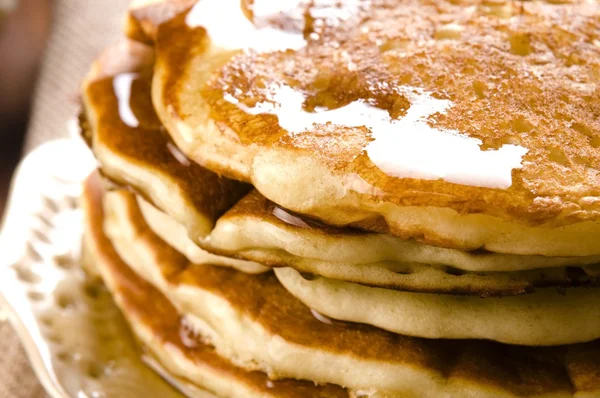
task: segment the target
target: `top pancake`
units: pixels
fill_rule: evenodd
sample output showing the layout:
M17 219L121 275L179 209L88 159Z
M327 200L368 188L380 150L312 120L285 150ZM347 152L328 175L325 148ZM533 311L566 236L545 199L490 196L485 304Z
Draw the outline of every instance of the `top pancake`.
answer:
M350 224L432 244L463 249L485 248L497 252L570 256L598 254L598 179L600 132L597 81L600 70L600 8L596 2L562 4L425 0L349 1L343 3L290 1L276 4L277 11L258 0L243 11L236 0L226 4L203 0L186 12L159 25L161 18L146 18L143 29L156 39L157 57L152 98L159 116L178 146L195 161L227 176L253 183L263 195L286 208L338 225ZM131 11L132 18L158 4L182 7L182 2L161 1Z

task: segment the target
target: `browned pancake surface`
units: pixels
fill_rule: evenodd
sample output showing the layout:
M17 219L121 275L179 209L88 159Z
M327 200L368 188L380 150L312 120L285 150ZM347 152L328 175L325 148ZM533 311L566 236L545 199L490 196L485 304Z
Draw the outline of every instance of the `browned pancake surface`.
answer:
M114 294L119 296L119 302L129 318L148 326L161 344L173 346L190 360L201 366L209 366L213 370L244 384L257 391L282 397L321 397L326 398L347 397L348 393L340 387L331 385L317 387L313 382L284 379L271 382L263 372L248 372L236 367L216 353L213 347L204 343L197 337L187 335L185 343L182 339L184 329L180 315L167 298L153 286L138 276L121 260L102 230L103 218L101 196L96 175L87 180L84 198L88 203L86 207L88 220L91 225L92 238L99 250L100 259L106 267L114 284Z
M286 291L279 283L273 274L249 275L226 268L204 264L190 264L185 257L166 244L151 232L144 220L133 195L129 195L128 210L134 227L148 246L152 247L162 267L162 272L173 285L185 284L209 291L227 300L236 310L252 319L272 334L280 336L288 342L302 346L344 355L354 356L363 360L399 363L444 377L458 383L475 384L502 390L520 396L534 395L562 391L593 392L600 390L600 368L600 342L549 348L536 348L507 345L483 341L429 340L404 336L387 332L367 325L338 322L326 323L317 320L310 310Z
M184 192L186 197L201 213L213 222L251 188L247 185L221 177L189 160L176 148L169 138L157 117L151 102L150 85L152 63L146 62L136 68L125 68L126 63L141 59L134 52L135 44L124 43L119 47L110 48L105 55L98 60L99 68L108 70L97 80L89 83L84 86L88 118L92 115L92 129L96 141L107 147L112 152L132 163L149 169L156 173L167 174L170 180ZM119 101L127 101L125 98L118 99L116 88L116 80L124 76L131 76L129 101L120 107ZM130 109L139 125L128 124L122 117L123 107ZM123 185L131 185L125 175L113 171L108 177ZM108 63L118 64L128 72L110 75L110 67ZM131 187L148 197L138 185Z
M226 59L210 59L211 64L220 65L195 95L210 107L210 114L217 124L229 128L227 134L235 134L241 145L280 149L291 156L307 155L317 157L336 175L358 176L379 192L369 200L408 206L449 207L461 213L483 213L530 225L562 225L598 218L599 200L600 134L597 81L600 75L600 9L596 1L553 4L542 2L496 2L425 0L366 1L353 16L337 24L315 17L306 19L304 32L308 45L300 50L260 54L250 50ZM436 113L426 118L429 125L447 131L454 131L482 141L481 151L496 150L505 145L518 145L527 149L521 168L512 170L512 185L507 190L465 185L436 180L391 177L374 164L364 150L374 138L367 128L317 124L299 133L292 134L281 127L276 115L247 113L230 99L250 108L259 103L277 103L274 95L280 87L289 87L305 96L303 110L308 114L320 108L337 109L358 100L384 110L393 118L400 119L409 111L411 100L397 87L410 87L430 93L433 98L453 101L446 113ZM180 95L189 76L195 73L186 66L191 59L207 49L206 31L202 28L188 28L183 14L158 28L158 61L165 69L162 100L177 118L185 120L188 115L181 113L181 101L195 101ZM360 226L385 232L388 228L378 220L364 220ZM225 173L233 172L206 159L207 165ZM306 15L317 14L320 1L306 9ZM246 181L246 175L230 175ZM274 21L273 26L283 25L284 21Z

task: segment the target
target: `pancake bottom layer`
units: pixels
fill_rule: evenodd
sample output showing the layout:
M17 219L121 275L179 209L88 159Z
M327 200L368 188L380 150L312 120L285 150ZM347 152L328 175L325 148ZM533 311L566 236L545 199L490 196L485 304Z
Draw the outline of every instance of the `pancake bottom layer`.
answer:
M260 369L276 377L292 377L342 385L357 391L377 391L387 397L516 397L551 397L596 396L600 391L600 346L598 342L550 348L521 347L482 341L430 340L398 335L365 325L336 322L319 316L289 294L271 273L252 275L208 264L190 264L186 258L153 234L144 221L133 195L123 192L112 194L127 197L125 209L132 217L122 219L109 205L105 228L120 254L133 269L165 294L194 324L215 346L219 354L248 369Z
M87 259L93 262L141 343L176 377L191 381L221 397L294 397L298 398L313 397L331 398L348 397L348 393L343 389L334 385L318 386L311 382L294 380L282 380L272 381L263 373L246 371L235 366L215 352L214 348L204 342L190 331L172 304L155 288L132 271L120 258L102 230L103 216L100 191L95 183L91 180L87 184L83 202L86 213L86 232L85 247Z

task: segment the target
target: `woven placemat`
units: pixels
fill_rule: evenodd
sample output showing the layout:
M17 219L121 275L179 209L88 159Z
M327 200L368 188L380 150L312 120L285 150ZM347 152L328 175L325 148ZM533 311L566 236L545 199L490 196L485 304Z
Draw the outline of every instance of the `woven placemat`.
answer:
M75 117L78 110L78 87L92 60L107 46L119 39L121 27L128 0L54 0L53 25L36 89L25 147L26 154L47 140L68 136L68 123ZM28 362L17 336L7 323L0 321L0 398L40 398L48 396L37 380Z

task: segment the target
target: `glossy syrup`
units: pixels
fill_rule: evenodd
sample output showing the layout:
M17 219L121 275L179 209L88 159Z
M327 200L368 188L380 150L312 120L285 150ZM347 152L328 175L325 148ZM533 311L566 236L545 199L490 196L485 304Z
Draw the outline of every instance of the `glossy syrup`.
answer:
M134 80L139 78L138 73L125 73L117 75L113 79L113 84L114 92L116 96L118 104L118 113L123 123L129 127L134 128L139 127L140 123L135 115L131 105L131 93Z
M332 69L341 68L340 73L346 77L339 82L338 76L321 77L326 71L321 70L312 81L291 84L297 78L275 79L258 73L248 77L250 84L249 90L228 83L224 84L223 99L252 118L267 121L263 116L275 116L281 134L291 136L287 141L302 141L299 135L313 136L324 129L363 130L365 136L361 148L353 148L355 161L343 182L347 189L375 196L383 196L386 192L372 182L372 173L364 173L363 169L372 165L383 175L390 179L438 180L474 187L506 189L512 186L513 171L523 168L523 158L528 152L527 148L517 143L500 142L490 146L481 139L471 136L459 128L439 125L436 119L454 107L454 101L439 96L437 90L429 90L408 84L399 84L393 76L385 73L377 79L354 80L358 87L346 86L354 73L359 73L361 60L355 61L351 51L335 49L340 46L331 38L348 28L346 35L354 35L347 26L353 17L360 14L369 15L370 2L348 2L334 7L331 2L319 1L310 4L297 0L279 2L255 1L245 7L232 7L233 12L220 12L218 7L210 7L210 1L196 3L185 19L189 27L204 28L214 47L227 50L244 49L256 52L278 52L290 50L306 54L312 45L333 47L326 56L333 57ZM466 29L461 23L439 23L432 38L436 40L459 40ZM265 128L265 132L249 138L248 142L259 143L264 139L273 142L275 130ZM240 30L230 30L222 21L233 19ZM366 36L374 27L362 26L361 33ZM405 103L404 109L391 111L400 101ZM379 37L371 44L382 43ZM245 72L239 69L231 76ZM246 131L238 131L242 138Z
M259 53L265 53L291 50L295 51L305 48L309 43L319 41L324 28L338 26L358 15L370 5L370 0L348 0L344 1L326 0L244 0L204 0L196 3L186 15L185 21L188 28L203 28L210 39L213 48L221 50L249 50Z
M366 234L366 232L361 230L349 227L338 227L326 224L319 220L300 214L294 213L279 206L263 197L256 191L250 194L258 199L258 203L248 203L246 198L240 201L236 206L236 211L238 212L257 215L268 220L269 216L272 216L288 225L299 228L305 229L309 229L316 233L322 233L331 236L331 235L340 234L345 236Z
M307 45L303 35L304 27L304 19L302 1L296 0L284 0L276 1L256 0L242 8L239 0L204 0L196 3L187 15L186 22L189 27L202 27L210 38L212 45L220 49L228 50L247 49L263 52L297 50Z
M405 86L396 88L398 94L408 99L411 105L402 117L393 118L388 111L369 104L366 99L360 99L335 109L316 107L312 113L305 110L306 97L303 93L288 86L270 87L271 96L268 101L260 102L251 107L245 105L229 94L225 94L224 98L250 115L268 114L277 116L278 124L290 134L301 134L324 125L346 128L367 128L372 139L364 149L373 163L390 177L439 180L471 186L506 189L512 185L512 170L521 168L523 156L527 153L527 149L519 145L506 144L497 149L481 149L482 141L455 130L440 128L429 122L432 115L444 113L452 105L452 101L436 98L426 91L413 87Z
M305 228L311 228L302 218L294 215L290 213L282 208L278 206L273 206L272 214L280 220L288 224L296 227Z

